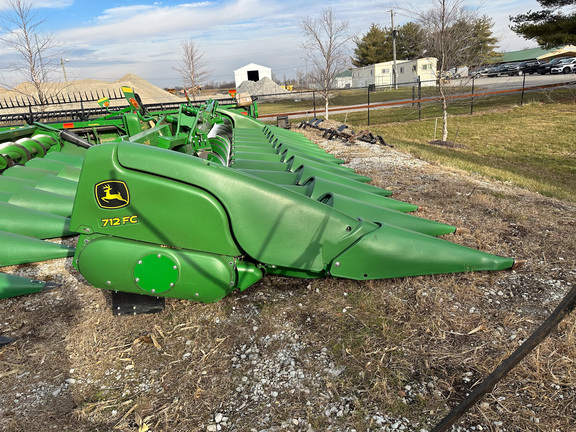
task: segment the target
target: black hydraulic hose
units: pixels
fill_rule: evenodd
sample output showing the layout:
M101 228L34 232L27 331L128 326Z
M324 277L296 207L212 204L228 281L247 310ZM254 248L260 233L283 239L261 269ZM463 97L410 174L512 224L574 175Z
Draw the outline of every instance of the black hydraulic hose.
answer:
M59 133L59 137L62 139L72 143L80 147L88 149L89 148L93 146L93 144L74 133L70 131L64 130Z

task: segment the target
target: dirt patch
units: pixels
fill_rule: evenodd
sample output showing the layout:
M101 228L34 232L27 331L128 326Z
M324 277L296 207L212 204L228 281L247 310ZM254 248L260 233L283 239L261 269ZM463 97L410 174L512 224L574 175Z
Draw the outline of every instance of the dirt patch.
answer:
M395 198L422 206L417 215L468 229L463 234L445 239L481 250L528 260L520 270L371 281L325 279L305 280L269 276L243 293L236 293L210 305L168 299L165 312L154 315L113 317L107 294L86 284L67 259L2 269L12 273L60 283L62 287L52 292L0 301L0 333L17 341L0 349L0 429L8 431L219 431L427 431L538 327L576 281L575 205L426 162L389 148L363 143L348 146L338 141L322 141L318 131L306 129L307 135L362 174L371 176L375 185L392 190ZM576 320L573 313L561 327L459 422L458 431L571 431L576 421Z

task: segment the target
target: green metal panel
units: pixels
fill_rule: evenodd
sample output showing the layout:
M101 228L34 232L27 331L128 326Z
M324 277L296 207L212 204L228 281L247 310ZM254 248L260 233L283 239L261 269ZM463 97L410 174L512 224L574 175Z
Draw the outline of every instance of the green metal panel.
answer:
M37 182L33 180L29 180L20 178L14 178L6 176L0 176L0 191L13 193L21 189L22 187L27 186L34 187Z
M2 174L3 177L10 177L21 178L31 180L37 180L47 174L54 175L54 171L50 170L43 169L24 166L14 166L5 170Z
M282 162L277 162L263 161L247 159L235 159L230 162L230 166L237 170L246 169L264 170L275 171L288 171L289 166Z
M32 209L65 217L70 217L74 202L74 198L38 189L34 187L25 186L13 193L8 201L11 204L22 207Z
M78 185L77 181L70 180L65 178L52 175L46 175L37 181L35 187L38 189L70 197L75 197L77 186Z
M66 257L73 256L75 249L67 246L26 236L0 231L0 243L2 246L0 249L0 266L6 266L47 260Z
M299 174L300 177L299 184L304 184L309 180L313 178L318 177L340 184L349 186L361 190L384 196L388 196L393 195L391 191L367 184L363 182L356 180L337 174L326 171L319 168L315 168L308 166L301 166L298 170L294 171ZM366 179L370 179L367 176Z
M395 226L429 235L436 236L454 233L457 227L422 218L416 216L362 201L347 196L331 193L319 198L324 203L353 217L359 217L373 222L384 223Z
M358 174L351 175L350 173L342 174L341 172L329 171L326 170L321 167L314 167L310 165L302 165L298 166L292 164L290 171L300 173L302 183L303 182L313 177L321 177L334 182L338 183L351 185L351 183L354 183L354 187L359 187L361 183L367 183L372 180L371 178ZM391 194L389 190L377 188L379 190L372 192L387 196ZM371 189L376 187L371 186Z
M42 292L47 282L1 273L0 274L0 299L13 297L30 294Z
M440 239L389 225L382 225L379 229L366 235L358 242L334 259L330 268L330 272L333 276L355 279L376 279L446 273L486 270L500 270L512 267L514 259L497 256L472 249Z
M69 218L14 205L4 202L0 202L0 231L3 231L42 239L59 237L73 235L74 233L69 230Z
M253 152L249 152L237 151L232 154L232 159L249 159L255 161L281 162L282 162L282 156L278 154L274 153L270 154L271 153L259 152L257 153Z
M43 159L61 161L78 168L81 168L84 158L83 156L66 153L58 152L49 152Z
M164 248L158 245L118 238L98 235L81 235L79 241L82 247L78 249L74 259L75 265L89 283L99 288L118 290L135 293L208 302L217 301L236 288L236 273L233 258L219 255L181 249Z
M146 242L228 255L239 255L240 251L230 231L230 221L221 203L212 195L201 188L179 181L189 171L193 171L196 165L206 167L205 162L195 157L159 148L160 154L149 151L158 148L125 142L118 144L104 144L91 148L87 154L71 220L72 229L85 233L98 233L140 240ZM118 162L116 153L125 148L136 149L135 154L144 154L143 158L138 158L138 169L132 169L134 165L123 158L122 164ZM185 160L184 164L172 166L168 156ZM161 165L161 175L154 175ZM151 159L144 155L153 155Z
M245 173L262 179L273 183L277 185L295 185L298 181L300 176L296 173L264 170L256 170L244 169L240 171Z
M361 190L317 177L316 177L301 186L307 189L307 195L316 200L327 193L335 193L357 199L364 202L403 212L410 212L418 210L418 206L384 196Z
M352 231L358 239L365 232L375 229L376 225L364 224L309 198L292 193L280 187L222 166L209 166L194 157L128 143L117 146L119 164L140 174L147 173L174 178L207 191L220 201L229 215L233 233L239 245L251 256L261 262L285 267L304 268L314 271L322 271L326 264L323 256L333 254L332 247L344 238L350 239ZM100 146L88 152L86 165L95 149L107 153L109 158L113 157L114 148L110 146ZM71 226L75 228L75 220L73 216ZM158 160L165 161L161 165Z

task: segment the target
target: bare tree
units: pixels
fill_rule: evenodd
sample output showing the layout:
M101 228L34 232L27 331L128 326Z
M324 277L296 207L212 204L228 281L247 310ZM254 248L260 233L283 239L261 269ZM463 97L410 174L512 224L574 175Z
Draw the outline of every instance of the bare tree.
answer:
M207 68L208 62L204 57L204 53L194 41L187 39L181 42L181 54L179 64L173 69L179 72L182 78L184 87L193 98L195 100L198 93L205 78L212 72Z
M53 74L58 69L61 53L53 34L42 33L42 25L45 20L38 17L37 11L32 0L7 0L6 3L8 7L7 12L0 16L0 24L6 32L0 39L10 54L14 54L14 59L8 66L6 70L20 77L22 81L32 83L35 94L26 94L44 106L47 101L47 87Z
M334 86L336 75L346 68L349 57L346 51L346 44L351 38L348 29L348 22L337 20L332 8L322 9L321 14L315 18L306 16L300 23L305 40L301 46L306 52L306 58L312 62L309 75L313 82L319 86L321 94L325 101L325 117L328 118L328 113L330 90Z
M464 0L429 0L430 8L424 10L420 4L417 9L400 8L407 14L412 16L426 32L425 46L427 55L438 59L438 87L442 104L443 118L443 124L442 141L446 141L448 136L448 100L449 84L444 78L451 69L458 70L460 66L482 64L486 57L482 46L476 46L480 43L487 43L477 36L479 26L486 25L491 26L491 22L485 17L479 17L477 11L464 6ZM496 43L494 38L491 44Z

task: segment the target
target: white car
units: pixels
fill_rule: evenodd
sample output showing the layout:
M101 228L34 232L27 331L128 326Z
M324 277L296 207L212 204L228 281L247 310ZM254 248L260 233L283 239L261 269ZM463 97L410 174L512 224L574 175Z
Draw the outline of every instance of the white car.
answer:
M562 73L566 74L568 73L575 72L576 70L576 58L568 58L561 61L552 67L550 71L553 74L558 73Z

